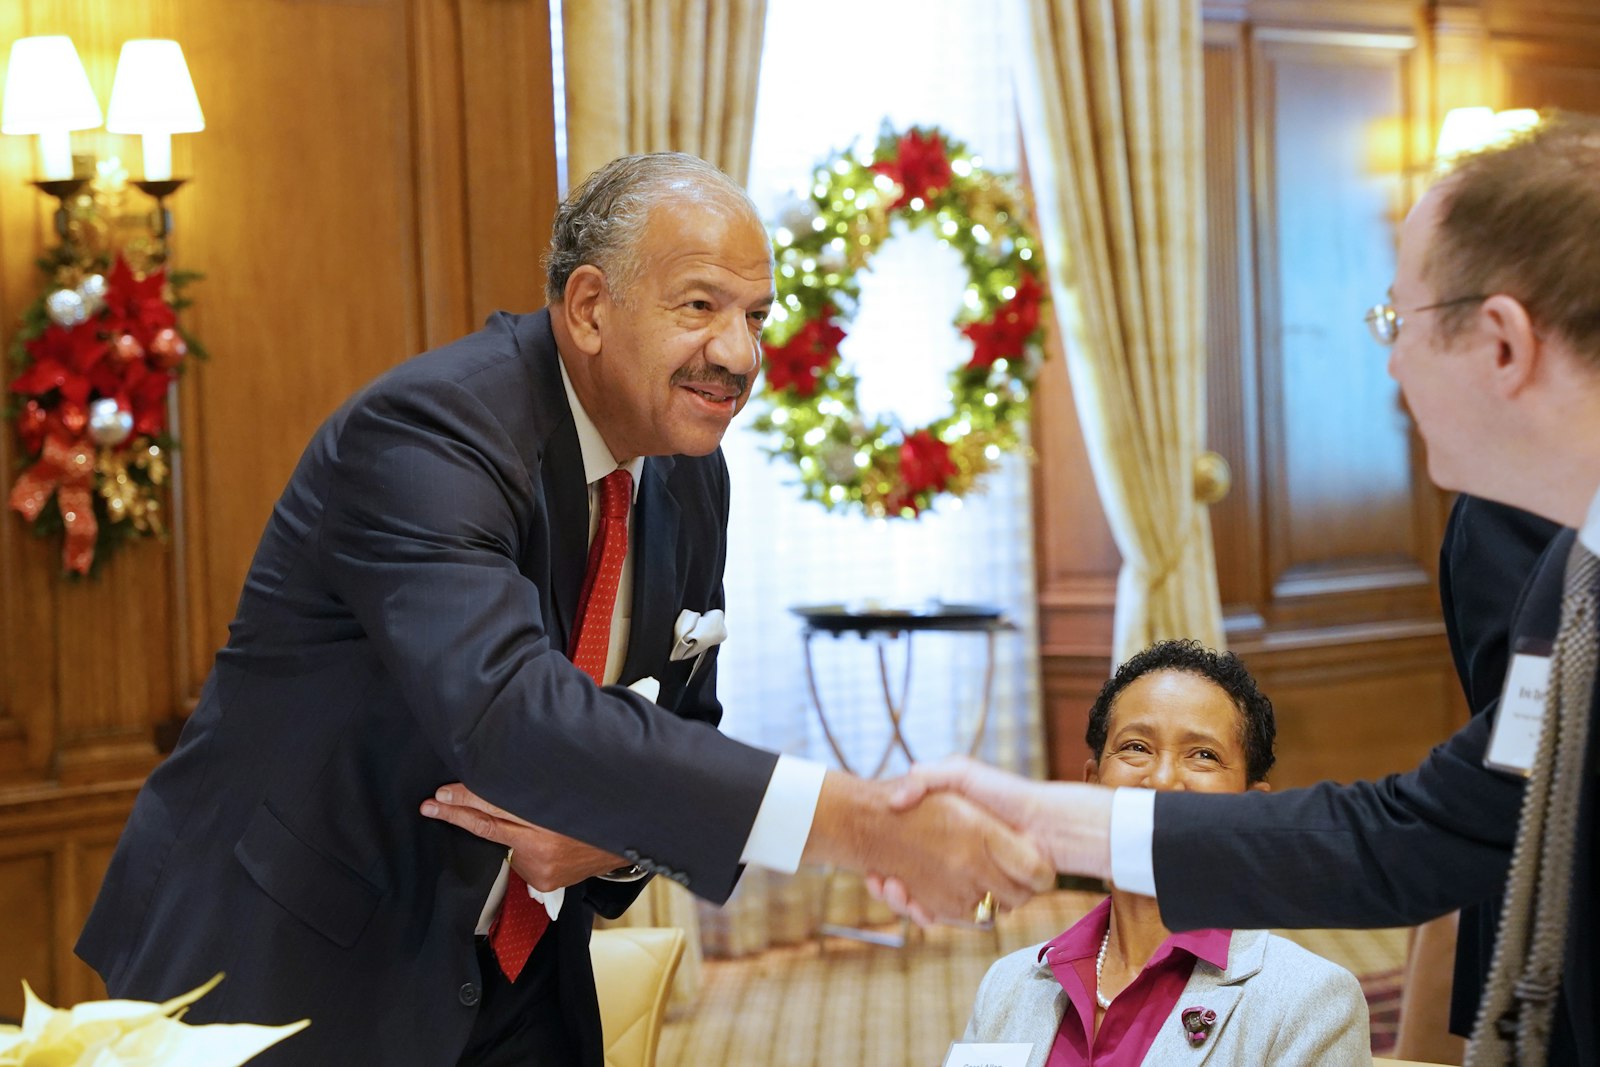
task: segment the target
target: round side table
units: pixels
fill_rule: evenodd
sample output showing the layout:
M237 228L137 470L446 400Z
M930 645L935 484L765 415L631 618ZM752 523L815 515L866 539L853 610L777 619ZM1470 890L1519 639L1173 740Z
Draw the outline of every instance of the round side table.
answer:
M888 607L869 602L859 604L825 604L796 606L789 609L805 621L802 633L806 674L812 704L826 740L841 768L859 777L880 778L898 748L913 764L917 759L901 727L907 715L915 635L920 632L969 632L986 638L986 655L979 717L964 751L975 756L983 740L991 707L997 635L1016 628L993 606L936 602L909 607ZM889 720L890 736L880 757L868 775L857 770L846 755L821 697L814 666L813 643L822 634L836 638L852 633L875 644L884 708ZM829 870L824 877L821 921L816 935L821 948L829 935L891 947L904 947L910 929L908 921L902 920L899 935L826 923L834 872ZM891 681L887 645L897 641L905 642L905 661L897 693Z

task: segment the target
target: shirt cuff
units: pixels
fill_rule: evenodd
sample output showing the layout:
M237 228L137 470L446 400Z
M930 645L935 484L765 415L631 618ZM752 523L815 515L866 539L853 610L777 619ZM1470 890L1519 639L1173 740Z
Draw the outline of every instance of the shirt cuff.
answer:
M1153 835L1156 792L1152 790L1123 787L1115 789L1112 800L1110 845L1112 882L1118 889L1150 897L1157 896L1153 864Z
M741 863L751 864L783 873L796 873L809 835L827 768L825 764L780 754L741 856Z

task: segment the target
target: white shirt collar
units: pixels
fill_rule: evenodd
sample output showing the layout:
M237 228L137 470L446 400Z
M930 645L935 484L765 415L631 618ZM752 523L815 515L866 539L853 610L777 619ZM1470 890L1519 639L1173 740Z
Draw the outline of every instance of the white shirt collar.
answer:
M1591 554L1600 556L1600 492L1597 492L1589 507L1586 517L1579 531L1578 537L1580 541Z
M625 464L618 464L593 421L580 402L574 389L564 361L558 357L562 382L574 419L582 457L586 484L592 486L620 467L629 471L632 477L632 495L636 502L645 457L638 457Z

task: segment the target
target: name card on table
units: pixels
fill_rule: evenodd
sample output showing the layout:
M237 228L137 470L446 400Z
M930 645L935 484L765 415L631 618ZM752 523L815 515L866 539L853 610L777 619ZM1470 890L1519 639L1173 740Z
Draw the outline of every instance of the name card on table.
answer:
M1033 1048L1032 1043L958 1043L952 1045L943 1067L1026 1067Z

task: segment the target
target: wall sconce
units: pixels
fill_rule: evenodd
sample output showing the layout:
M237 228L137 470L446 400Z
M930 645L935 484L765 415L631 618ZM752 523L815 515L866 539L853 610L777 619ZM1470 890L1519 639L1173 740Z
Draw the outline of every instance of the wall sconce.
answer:
M17 39L12 46L0 114L0 132L8 134L38 134L43 179L48 182L72 180L74 176L70 144L70 131L97 128L102 122L101 110L73 43L67 36L39 36Z
M1488 106L1454 108L1445 115L1434 154L1436 166L1447 167L1456 156L1484 148L1532 127L1539 122L1539 113L1533 109L1512 109L1496 112Z
M171 217L164 200L181 186L185 179L171 177L171 134L203 131L205 122L188 68L178 41L163 39L135 39L123 43L112 89L107 126L111 132L141 134L144 177L132 183L156 200L156 237L164 245L171 228Z
M54 35L22 38L13 42L0 111L0 133L38 136L42 179L34 183L39 189L58 200L54 226L64 246L70 241L69 201L88 181L75 176L70 137L71 131L95 128L102 123L100 107L72 41L67 36Z
M101 111L72 41L63 35L21 38L13 44L0 113L0 133L39 135L45 179L34 184L60 201L55 221L64 246L72 242L69 203L89 181L74 176L69 131L93 128L101 123ZM171 177L171 134L204 130L204 120L188 67L178 42L166 39L135 39L123 44L113 84L107 126L112 133L141 134L145 176L132 183L156 200L154 235L164 251L172 220L164 201L186 181ZM115 160L102 166L116 170Z
M142 135L144 178L147 182L171 181L171 134L203 131L205 122L179 42L161 39L128 40L122 47L111 93L107 126L109 132Z

